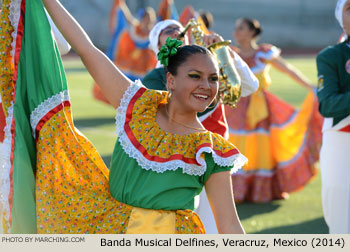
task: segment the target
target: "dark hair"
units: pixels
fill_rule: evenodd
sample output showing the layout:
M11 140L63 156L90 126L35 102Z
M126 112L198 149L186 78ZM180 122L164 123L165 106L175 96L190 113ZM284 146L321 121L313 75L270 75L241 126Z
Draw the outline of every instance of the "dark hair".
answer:
M169 58L169 62L167 68L166 66L164 67L165 73L166 73L170 72L173 76L177 75L177 71L178 67L184 63L191 56L197 54L203 54L211 56L213 56L213 54L206 48L201 46L195 45L184 45L186 46L181 46L177 48L177 53Z
M251 30L255 31L253 38L254 36L254 38L258 36L262 33L262 28L259 22L260 21L258 21L254 19L246 18L242 18L241 20L248 25L249 30Z
M214 22L214 20L213 16L209 11L199 10L198 12L204 23L207 29L210 29L212 26Z

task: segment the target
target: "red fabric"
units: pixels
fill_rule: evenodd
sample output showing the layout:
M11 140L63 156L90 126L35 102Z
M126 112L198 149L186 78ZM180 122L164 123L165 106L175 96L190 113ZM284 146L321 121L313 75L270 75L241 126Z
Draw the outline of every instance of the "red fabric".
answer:
M208 118L203 121L202 120L202 125L208 130L215 133L219 134L225 138L226 139L228 139L229 134L228 130L228 126L226 118L224 111L224 107L220 104L215 110Z
M179 20L182 24L182 25L186 26L190 19L194 18L195 15L195 11L193 7L189 5L187 5L184 9L182 13L180 15Z
M17 29L17 33L16 44L14 60L14 75L13 79L14 85L14 89L13 100L15 100L16 93L16 89L17 73L19 60L20 56L20 52L22 47L22 40L24 32L25 12L26 1L24 0L23 0L21 4L21 13ZM9 196L10 214L9 219L10 227L12 224L12 220L13 198L13 165L14 159L15 127L15 117L13 117L11 124L12 144L11 149L10 162L11 160L10 179L10 191Z
M346 126L345 127L340 129L339 131L346 132L350 132L350 125Z
M69 101L64 101L64 102L60 104L50 111L44 116L41 119L38 123L36 127L36 133L35 131L36 138L36 142L38 139L39 133L42 128L47 121L50 120L51 117L55 115L61 110L65 107L71 106Z
M171 4L170 6L167 0L164 0L160 2L158 9L157 16L160 17L160 21L161 20L171 19Z
M6 120L2 105L0 102L0 143L4 141L4 129L6 125Z

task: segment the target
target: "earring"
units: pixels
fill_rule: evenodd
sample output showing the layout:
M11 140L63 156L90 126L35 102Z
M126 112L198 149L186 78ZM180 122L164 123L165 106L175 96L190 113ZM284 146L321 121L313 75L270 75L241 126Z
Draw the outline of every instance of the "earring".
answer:
M170 90L168 91L167 100L168 105L169 104L172 94L172 90Z

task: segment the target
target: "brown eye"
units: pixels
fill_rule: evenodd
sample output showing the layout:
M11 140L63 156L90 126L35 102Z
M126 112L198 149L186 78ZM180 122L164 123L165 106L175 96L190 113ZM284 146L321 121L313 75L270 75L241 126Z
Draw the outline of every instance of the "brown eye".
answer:
M195 79L200 79L200 75L199 74L195 74L192 73L188 74L189 77Z
M219 80L218 77L219 76L211 76L213 77L209 77L209 81L213 82L217 82Z

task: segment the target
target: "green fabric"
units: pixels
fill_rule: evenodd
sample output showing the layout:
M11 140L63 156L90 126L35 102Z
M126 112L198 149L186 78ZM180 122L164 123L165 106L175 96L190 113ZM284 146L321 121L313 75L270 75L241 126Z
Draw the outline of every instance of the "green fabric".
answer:
M350 49L346 42L334 46L328 47L319 53L317 57L317 67L319 79L323 79L323 85L319 83L317 95L319 100L319 109L321 114L325 117L333 117L333 126L350 114L350 75L346 69L350 69L350 65L346 68L346 63L350 64Z
M161 68L156 68L151 71L145 75L142 81L143 85L149 89L157 90L161 90L165 91L166 89L166 77L165 72L163 67L159 67Z
M170 57L175 55L177 52L177 48L182 45L183 42L179 40L175 39L171 39L169 36L166 41L165 45L163 45L157 55L158 59L164 66L168 66L169 60Z
M47 99L68 88L67 87L64 71L57 47L54 42L51 36L51 29L44 11L43 5L41 0L31 0L26 2L24 35L23 36L18 67L18 77L16 85L16 90L14 110L15 126L14 161L13 162L13 200L11 233L36 233L35 192L36 148L35 150L35 141L32 136L32 132L30 122L30 115L33 111L40 104Z
M224 171L229 171L233 167L223 167L215 164L211 154L205 154L205 159L207 166L207 171L201 176L190 175L183 173L181 168L174 171L167 171L160 173L145 170L138 165L136 160L129 157L124 151L117 140L112 157L110 172L109 183L111 195L120 202L134 206L149 209L177 210L180 209L194 209L194 197L200 193L205 182L211 174Z
M156 68L146 74L142 81L143 85L149 89L158 90L166 90L166 77L165 72L163 67L159 68ZM204 115L211 111L216 107L211 105L203 112L197 113L198 118L199 117Z

